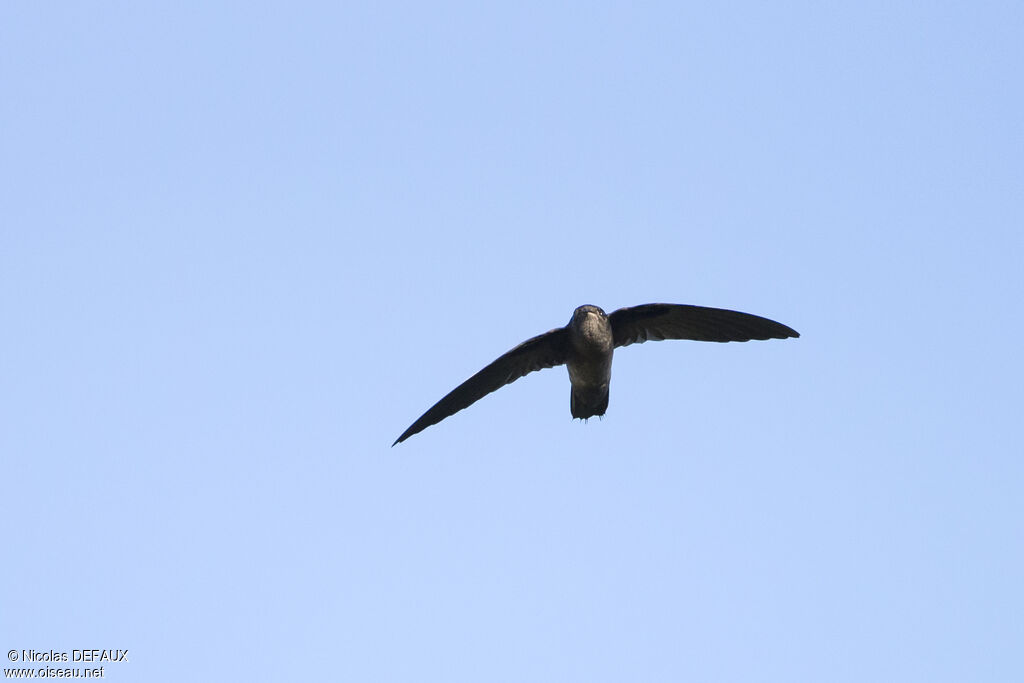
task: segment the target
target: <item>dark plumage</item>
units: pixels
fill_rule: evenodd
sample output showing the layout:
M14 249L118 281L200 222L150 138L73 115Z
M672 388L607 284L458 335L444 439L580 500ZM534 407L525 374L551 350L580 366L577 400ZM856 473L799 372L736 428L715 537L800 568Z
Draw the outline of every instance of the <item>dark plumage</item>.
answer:
M630 344L669 339L722 342L776 339L799 337L799 333L785 325L759 316L730 310L678 304L648 304L616 310L609 315L597 306L587 305L577 307L568 325L531 338L507 352L450 392L419 418L395 441L394 445L465 408L486 395L531 372L563 364L567 365L572 388L570 406L573 418L586 418L603 415L607 409L613 349Z

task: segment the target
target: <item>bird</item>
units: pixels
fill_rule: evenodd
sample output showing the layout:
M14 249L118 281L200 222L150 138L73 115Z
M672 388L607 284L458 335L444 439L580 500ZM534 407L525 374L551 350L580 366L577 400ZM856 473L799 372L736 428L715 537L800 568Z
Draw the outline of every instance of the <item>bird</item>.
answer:
M800 334L784 324L759 316L732 310L683 304L653 303L618 309L607 315L599 306L583 305L576 308L568 324L531 338L516 346L479 371L438 401L400 435L392 447L427 428L464 409L490 393L532 372L561 365L567 365L571 385L570 411L573 418L586 419L605 414L608 405L613 349L639 343L673 339L715 342L742 342L752 340L798 338Z

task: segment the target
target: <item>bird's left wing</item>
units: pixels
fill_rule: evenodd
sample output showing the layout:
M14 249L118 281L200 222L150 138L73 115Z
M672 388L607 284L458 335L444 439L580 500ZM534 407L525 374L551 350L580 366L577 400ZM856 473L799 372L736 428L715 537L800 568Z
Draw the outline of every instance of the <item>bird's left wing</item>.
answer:
M675 339L721 342L775 339L781 339L800 336L798 332L785 325L763 317L731 310L688 305L657 303L619 309L610 314L609 319L612 327L615 347L658 340Z
M523 342L498 358L457 387L439 401L411 425L392 445L398 444L411 436L469 406L486 395L531 372L560 365L566 362L568 350L568 334L565 328L557 328Z

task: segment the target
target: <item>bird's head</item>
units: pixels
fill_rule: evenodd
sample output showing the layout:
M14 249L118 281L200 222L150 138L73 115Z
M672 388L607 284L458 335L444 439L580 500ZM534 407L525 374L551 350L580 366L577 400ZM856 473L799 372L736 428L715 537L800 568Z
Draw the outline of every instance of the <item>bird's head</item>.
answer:
M583 305L575 308L573 315L572 322L578 325L583 323L586 320L596 316L597 318L602 320L607 319L607 316L601 308L593 305Z

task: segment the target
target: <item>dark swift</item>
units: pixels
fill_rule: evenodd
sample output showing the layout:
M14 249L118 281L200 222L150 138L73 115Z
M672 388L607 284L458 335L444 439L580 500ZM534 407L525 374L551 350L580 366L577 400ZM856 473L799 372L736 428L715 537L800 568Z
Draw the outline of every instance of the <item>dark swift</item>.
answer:
M739 342L800 337L799 333L785 325L763 317L731 310L688 305L656 303L618 309L608 315L598 306L584 305L576 308L568 325L550 331L525 341L498 358L450 392L419 418L394 442L393 446L469 406L486 395L534 371L567 364L571 387L570 409L573 418L585 419L604 415L608 405L613 349L636 343L673 339L718 342Z

